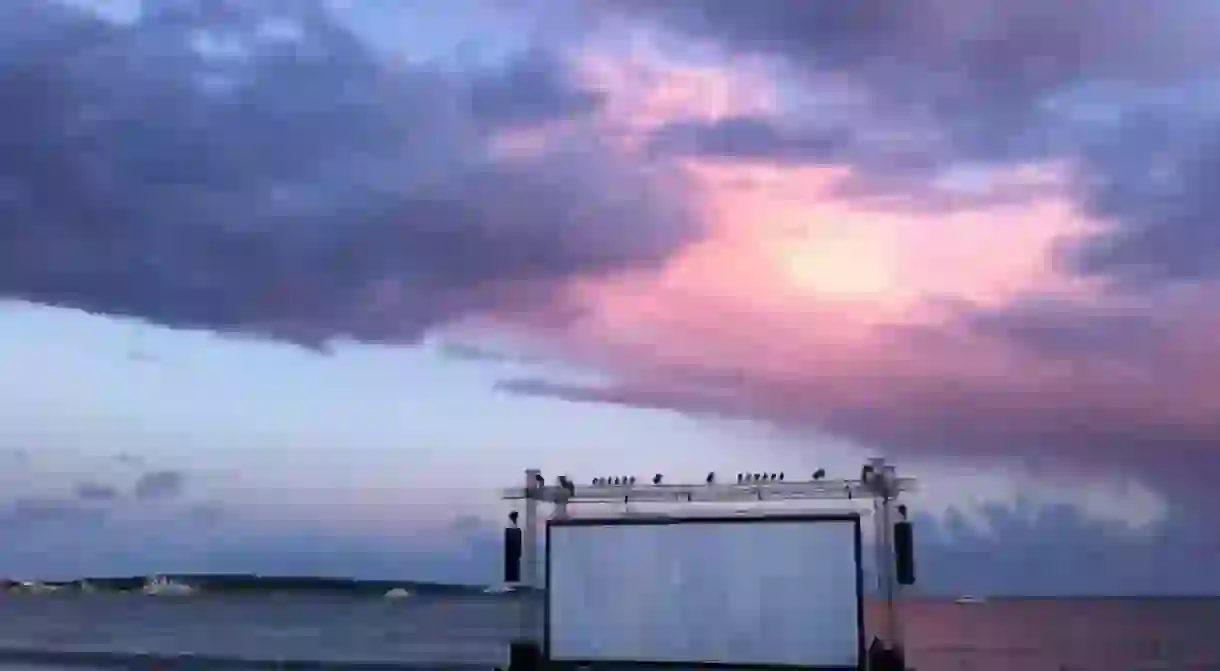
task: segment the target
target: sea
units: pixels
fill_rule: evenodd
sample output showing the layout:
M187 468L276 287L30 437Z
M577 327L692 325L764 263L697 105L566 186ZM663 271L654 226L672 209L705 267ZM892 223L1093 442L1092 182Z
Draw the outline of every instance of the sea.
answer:
M134 594L0 595L0 669L7 671L61 671L85 669L397 669L491 668L505 663L507 644L519 630L521 601L511 596L419 596L399 601L373 597L301 595L201 595L184 598L151 598ZM924 599L905 602L901 614L902 634L908 648L908 665L922 671L1087 671L1220 669L1220 599L994 599L966 606L949 600ZM870 603L868 619L873 627L881 618L880 609Z

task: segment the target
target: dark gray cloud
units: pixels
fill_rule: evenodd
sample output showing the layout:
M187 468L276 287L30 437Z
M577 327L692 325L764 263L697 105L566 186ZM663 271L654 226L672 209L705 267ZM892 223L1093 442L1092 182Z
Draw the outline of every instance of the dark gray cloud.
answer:
M501 364L519 364L524 365L542 363L547 360L543 357L528 355L506 350L501 350L458 341L447 341L440 344L440 352L442 356L453 360L462 361Z
M188 520L202 528L206 529L210 529L218 525L224 521L226 516L226 510L221 506L217 504L197 504L187 509L185 515Z
M138 467L142 466L146 463L144 458L130 453L120 453L113 458L118 463L126 467Z
M185 489L186 478L181 472L166 470L143 473L137 480L133 489L133 493L136 499L142 501L149 501L171 499L179 497Z
M1121 523L1091 519L1070 505L1040 506L1021 504L1013 507L990 505L979 509L976 522L968 522L962 511L952 510L942 521L922 515L914 518L916 533L917 592L946 595L977 594L1028 596L1099 595L1111 596L1219 594L1220 582L1208 566L1220 558L1220 546L1210 528L1175 522L1133 531Z
M1084 305L1064 300L1031 298L1005 307L1001 310L981 311L966 310L963 315L966 327L974 333L1006 342L1044 357L1147 357L1156 350L1166 348L1173 324L1163 315L1148 311L1136 311Z
M476 75L473 79L470 94L470 105L476 119L493 127L502 125L529 126L565 118L577 118L594 112L604 103L605 93L582 89L573 79L562 63L544 51L534 51L512 62L504 69Z
M1214 186L1220 178L1220 110L1212 110L1212 116L1202 123L1175 117L1170 111L1160 111L1126 115L1108 142L1090 147L1083 160L1085 167L1084 191L1090 211L1102 217L1120 222L1122 226L1112 234L1095 237L1063 251L1065 260L1086 271L1114 273L1128 286L1186 279L1215 278L1220 272L1220 199Z
M21 465L28 463L29 459L29 455L24 449L10 448L0 449L0 460L6 462L6 466Z
M104 502L113 501L121 497L120 492L113 486L102 483L90 481L85 481L77 484L75 488L75 493L78 499L83 501Z
M1066 160L1080 168L1082 205L1117 224L1117 230L1080 241L1063 255L1078 270L1116 275L1139 282L1216 276L1220 269L1219 201L1213 187L1220 159L1220 93L1214 84L1220 72L1220 7L1202 0L1162 3L1133 0L1034 1L1030 2L935 0L896 3L879 0L846 3L773 0L745 3L728 0L602 2L606 10L651 18L683 35L772 58L811 90L818 106L794 111L786 135L767 129L763 119L750 122L744 139L720 126L684 130L705 151L756 157L768 153L780 160L826 161L834 157L860 166L865 174L847 186L849 194L927 190L929 179L956 163L997 166L1046 159ZM839 108L832 102L843 89L853 92ZM820 139L802 152L800 138Z
M0 527L11 533L20 533L30 530L42 533L49 530L55 533L63 533L77 527L85 527L103 522L108 518L109 511L103 508L92 507L79 500L41 497L25 497L16 499L0 505Z
M412 533L412 529L399 529L388 535L366 535L295 528L290 523L273 529L244 525L240 513L212 504L184 509L168 523L149 525L145 519L130 520L71 501L26 499L0 507L0 527L5 531L5 546L0 555L0 574L28 579L78 577L82 575L146 575L172 568L182 572L259 573L266 575L315 575L377 579L407 579L473 583L496 583L502 566L499 525L458 520L434 534Z
M553 284L568 277L657 261L693 231L678 198L636 167L612 160L591 137L539 155L498 156L493 149L500 132L594 112L601 94L579 88L553 56L534 50L499 68L459 72L393 62L341 26L321 3L304 0L248 4L177 2L130 25L111 24L52 3L21 0L7 7L0 54L0 94L7 102L0 130L0 296L142 318L169 325L276 337L315 345L339 336L371 341L412 341L433 326L478 310L524 309L545 303Z
M763 159L773 161L801 163L836 163L844 158L854 139L847 129L812 130L804 128L788 129L780 128L775 122L759 117L737 116L704 123L685 121L671 123L658 130L650 140L653 152L683 154L712 159Z

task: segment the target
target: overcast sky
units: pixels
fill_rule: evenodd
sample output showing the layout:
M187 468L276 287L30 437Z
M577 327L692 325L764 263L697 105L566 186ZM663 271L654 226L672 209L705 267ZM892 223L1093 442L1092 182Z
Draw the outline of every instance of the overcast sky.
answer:
M1220 10L1213 2L933 0L808 3L804 0L391 1L211 0L6 0L0 13L0 241L0 574L24 575L222 569L494 581L501 505L494 488L515 484L526 466L575 477L664 472L672 479L746 470L851 475L874 454L921 478L921 569L936 589L1017 592L1217 591L1213 477L1220 475L1220 71Z

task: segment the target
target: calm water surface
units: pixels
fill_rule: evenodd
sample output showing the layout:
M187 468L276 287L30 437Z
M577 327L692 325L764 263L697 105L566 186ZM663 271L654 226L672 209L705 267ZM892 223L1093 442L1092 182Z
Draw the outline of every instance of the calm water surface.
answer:
M180 600L124 595L24 596L0 595L0 668L9 671L46 671L53 668L218 669L268 668L278 661L315 662L318 668L378 668L373 663L430 667L461 664L492 666L503 662L506 644L516 630L517 604L503 597L419 598L403 601L334 597L271 596L245 597L203 596ZM1220 600L1004 600L966 606L939 601L908 602L904 619L910 662L923 671L1032 671L1150 669L1220 669Z

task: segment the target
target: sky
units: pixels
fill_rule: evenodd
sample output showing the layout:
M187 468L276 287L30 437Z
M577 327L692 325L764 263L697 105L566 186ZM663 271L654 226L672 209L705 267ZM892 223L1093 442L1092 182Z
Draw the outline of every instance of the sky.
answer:
M531 467L574 478L665 472L670 480L752 471L853 475L868 456L883 456L917 478L921 584L929 590L1028 594L1219 593L1215 479L1220 470L1220 131L1220 7L1206 0L1079 0L736 1L318 0L7 0L0 15L0 372L0 575L43 577L183 571L250 571L495 582L498 530L509 507L496 496Z

